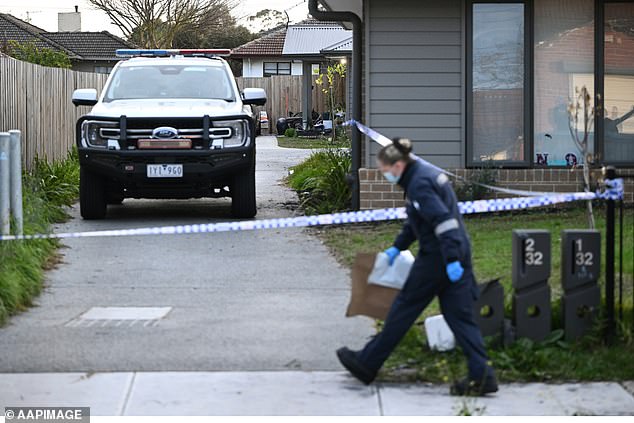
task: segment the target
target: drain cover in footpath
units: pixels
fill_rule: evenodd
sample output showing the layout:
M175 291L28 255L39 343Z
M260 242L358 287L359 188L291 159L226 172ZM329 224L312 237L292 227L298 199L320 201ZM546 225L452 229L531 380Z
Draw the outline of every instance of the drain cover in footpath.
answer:
M151 326L156 326L172 309L172 307L93 307L65 324L66 327L118 327L123 326L127 327L142 326L146 327Z

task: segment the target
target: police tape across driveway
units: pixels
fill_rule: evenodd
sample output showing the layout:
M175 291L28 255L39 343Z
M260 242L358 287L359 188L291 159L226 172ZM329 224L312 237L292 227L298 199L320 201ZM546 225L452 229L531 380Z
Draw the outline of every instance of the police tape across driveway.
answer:
M225 222L202 224L136 228L137 229L127 229L28 235L16 236L0 236L0 241L102 237L197 234L222 232L293 228L398 220L406 218L405 208L390 208L385 209L358 211L287 218ZM521 197L460 202L458 206L462 214L471 214L528 209L569 202L585 200L604 199L619 200L622 196L622 183L615 179L615 188L602 193L580 192L576 193L556 194L534 197Z
M0 236L0 241L15 241L19 240L133 236L197 234L224 232L306 227L401 220L407 218L405 207L358 211L297 217L184 225L111 230L42 234ZM549 193L514 190L480 184L489 189L507 194L525 195L519 197L459 202L458 205L461 215L520 210L584 200L619 200L623 198L623 179L605 180L606 191L601 192ZM389 138L358 122L352 120L344 123L349 126L354 125L363 133L382 146L392 142ZM458 176L421 159L416 159L450 176L458 178Z

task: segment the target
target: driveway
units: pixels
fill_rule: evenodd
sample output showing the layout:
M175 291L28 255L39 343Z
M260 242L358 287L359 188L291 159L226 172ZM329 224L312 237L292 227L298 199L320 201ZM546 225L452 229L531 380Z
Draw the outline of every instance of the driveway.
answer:
M349 295L349 279L347 271L338 265L319 240L299 228L250 232L161 236L75 239L64 241L62 263L47 275L45 288L35 307L13 318L0 332L0 372L188 371L287 370L341 370L333 351L343 344L359 346L374 332L371 320L363 318L346 319L344 315ZM179 201L127 200L120 206L110 207L107 221L83 221L74 208L71 221L57 227L56 231L81 231L223 221L229 219L230 199ZM259 137L258 142L257 185L260 218L287 217L293 215L297 206L296 195L280 183L290 167L305 158L310 151L277 148L274 137Z

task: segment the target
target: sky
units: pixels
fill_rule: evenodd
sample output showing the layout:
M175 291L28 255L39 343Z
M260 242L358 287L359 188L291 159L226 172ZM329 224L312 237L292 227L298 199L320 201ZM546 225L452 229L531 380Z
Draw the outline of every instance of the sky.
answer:
M57 12L73 12L77 4L82 15L82 31L99 31L106 30L117 35L122 35L116 26L110 24L108 17L104 13L94 10L88 0L0 0L0 13L9 13L21 19L26 20L30 18L31 23L48 31L57 31ZM238 5L233 14L239 18L252 15L263 9L287 10L292 23L305 19L308 12L308 2L300 0L240 0Z

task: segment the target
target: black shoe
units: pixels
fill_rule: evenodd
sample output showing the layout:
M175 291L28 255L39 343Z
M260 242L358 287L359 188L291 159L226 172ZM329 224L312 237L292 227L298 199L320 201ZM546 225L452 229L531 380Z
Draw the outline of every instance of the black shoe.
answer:
M485 378L484 383L467 378L456 382L450 387L450 394L454 396L483 396L490 393L494 393L498 391L498 386L495 377L490 376Z
M346 347L342 347L336 351L338 359L341 363L352 375L365 384L368 385L375 379L377 373L367 369L358 359L356 353Z

